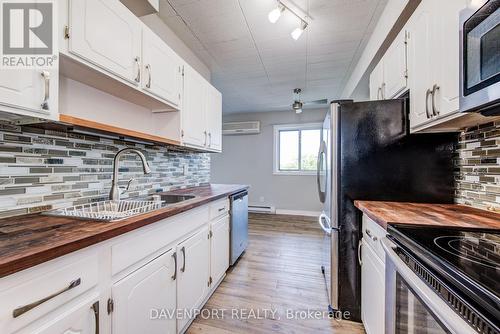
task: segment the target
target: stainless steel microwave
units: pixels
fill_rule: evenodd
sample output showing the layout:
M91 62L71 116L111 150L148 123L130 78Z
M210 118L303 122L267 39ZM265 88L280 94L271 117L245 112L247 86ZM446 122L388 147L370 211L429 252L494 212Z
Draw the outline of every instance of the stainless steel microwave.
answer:
M472 0L469 6L460 13L460 111L464 112L468 111L479 112L485 115L500 115L500 0Z

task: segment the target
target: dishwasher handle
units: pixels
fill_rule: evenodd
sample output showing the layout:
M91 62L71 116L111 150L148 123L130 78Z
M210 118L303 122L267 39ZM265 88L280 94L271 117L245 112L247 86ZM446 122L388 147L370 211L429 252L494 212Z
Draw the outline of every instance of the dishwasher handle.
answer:
M247 191L243 191L241 192L240 192L236 194L235 194L230 197L233 202L238 200L241 199L242 199L246 196L248 196L248 192Z

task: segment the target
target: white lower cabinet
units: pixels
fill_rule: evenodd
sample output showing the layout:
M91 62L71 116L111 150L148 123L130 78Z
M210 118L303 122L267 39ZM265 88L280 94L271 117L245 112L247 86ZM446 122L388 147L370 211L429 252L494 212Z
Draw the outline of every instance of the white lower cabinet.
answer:
M119 334L134 334L138 333L159 334L176 333L175 311L176 307L176 272L174 251L170 250L129 275L112 286L113 309L112 316L112 333Z
M18 333L20 334L34 334L100 334L100 324L99 324L101 312L105 312L97 297L83 302L72 308L68 308L68 310L50 320L38 328L29 328Z
M367 334L381 334L385 332L385 255L380 241L386 236L387 232L375 222L363 214L363 237L360 242L361 274L361 298L362 320Z
M362 305L362 320L367 334L379 334L384 333L385 305L385 267L383 262L378 257L372 249L367 243L362 243L362 268L361 272L362 278L361 283Z
M224 275L229 266L229 229L230 223L228 214L226 216L217 221L211 223L211 242L210 255L211 259L210 262L211 266L210 271L210 276L213 282L218 282Z
M172 334L183 333L224 276L229 264L229 227L228 202L226 198L190 210L97 244L14 274L0 278L0 334L135 334L139 333L156 334Z
M186 312L186 316L180 317L177 323L179 331L182 331L192 318L188 316L190 312L201 307L208 294L209 286L210 250L209 229L206 225L197 233L181 243L177 245L178 262L177 299L177 308L182 312Z

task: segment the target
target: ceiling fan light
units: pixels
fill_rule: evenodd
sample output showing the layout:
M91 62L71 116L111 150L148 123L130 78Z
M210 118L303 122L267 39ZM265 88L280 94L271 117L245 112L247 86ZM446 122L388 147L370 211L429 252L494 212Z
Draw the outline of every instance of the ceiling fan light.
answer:
M308 23L302 22L300 27L299 27L295 29L291 32L291 36L294 40L298 40L306 28Z
M277 8L273 9L270 13L269 11L268 17L269 21L274 24L275 23L277 22L285 8L281 3L279 3Z
M304 111L303 110L302 108L298 109L295 110L296 114L300 114Z

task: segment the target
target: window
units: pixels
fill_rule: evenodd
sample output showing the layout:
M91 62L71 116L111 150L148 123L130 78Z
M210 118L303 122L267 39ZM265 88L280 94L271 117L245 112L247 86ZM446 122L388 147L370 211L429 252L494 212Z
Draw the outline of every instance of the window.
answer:
M309 123L311 124L291 125L278 125L274 126L274 140L275 144L274 159L274 173L286 175L315 175L317 167L317 158L321 137L321 123Z

